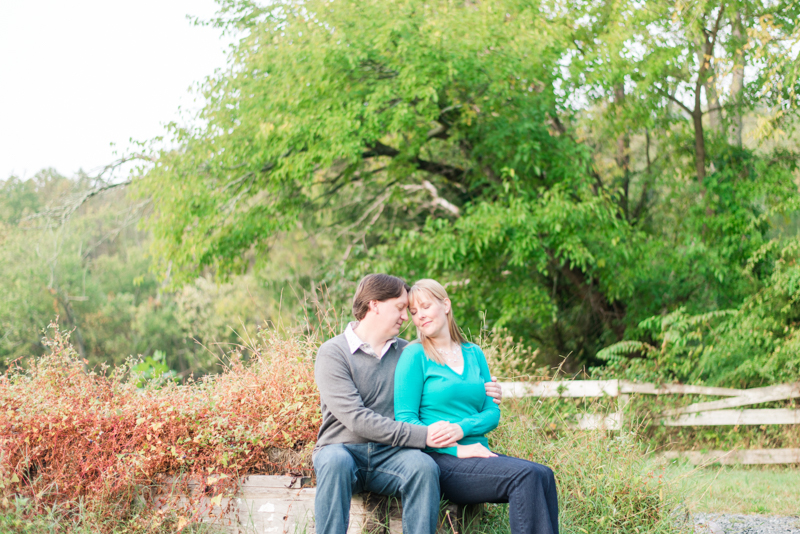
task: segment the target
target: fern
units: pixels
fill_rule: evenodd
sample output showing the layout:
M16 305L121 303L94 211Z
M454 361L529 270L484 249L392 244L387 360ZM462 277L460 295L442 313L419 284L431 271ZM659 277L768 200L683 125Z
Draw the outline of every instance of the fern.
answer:
M608 361L620 360L624 356L638 352L646 355L646 354L657 352L659 350L649 344L638 341L630 340L621 341L603 349L596 354L598 358Z

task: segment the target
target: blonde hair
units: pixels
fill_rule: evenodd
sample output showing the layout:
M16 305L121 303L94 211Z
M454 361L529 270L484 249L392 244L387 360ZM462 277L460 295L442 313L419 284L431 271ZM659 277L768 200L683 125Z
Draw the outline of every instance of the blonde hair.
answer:
M411 288L408 293L409 303L409 307L413 306L415 297L423 293L427 295L431 298L442 302L449 297L444 287L436 281L432 279L423 279L416 282ZM418 330L419 341L422 345L425 353L428 358L442 365L446 365L444 358L435 347L431 339ZM452 304L451 309L446 315L448 323L448 327L451 339L459 345L466 343L466 339L457 325L453 315Z

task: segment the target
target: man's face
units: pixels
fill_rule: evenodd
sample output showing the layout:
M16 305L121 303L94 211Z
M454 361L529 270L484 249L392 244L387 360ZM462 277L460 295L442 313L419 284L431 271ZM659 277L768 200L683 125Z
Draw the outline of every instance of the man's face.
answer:
M403 324L408 318L407 312L408 302L408 298L407 291L403 288L402 293L399 297L383 301L374 301L377 314L375 318L378 328L389 338L396 337L399 333Z

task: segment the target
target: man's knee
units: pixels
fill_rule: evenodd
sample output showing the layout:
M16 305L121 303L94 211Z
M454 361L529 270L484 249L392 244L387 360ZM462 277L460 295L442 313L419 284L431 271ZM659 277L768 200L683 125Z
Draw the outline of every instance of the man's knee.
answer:
M418 450L409 450L404 457L404 461L412 468L409 471L409 480L419 483L435 483L438 487L440 472L439 467L433 459L428 455Z
M318 451L313 458L314 467L318 478L327 476L340 477L351 477L356 468L355 461L352 456L346 448L337 444L326 446Z
M438 481L440 474L440 469L437 463L428 455L424 453L420 453L423 458L422 462L423 468L420 470L424 472L426 477L432 477Z

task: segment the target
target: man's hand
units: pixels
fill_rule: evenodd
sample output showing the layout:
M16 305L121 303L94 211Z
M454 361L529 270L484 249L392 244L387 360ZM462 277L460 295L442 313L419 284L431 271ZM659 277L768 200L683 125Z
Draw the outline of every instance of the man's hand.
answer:
M493 398L494 402L499 405L502 401L502 390L501 386L497 382L497 377L492 376L492 381L485 384L486 395Z

